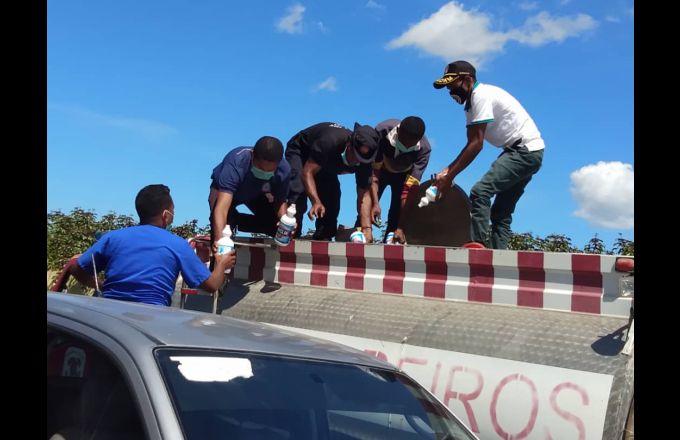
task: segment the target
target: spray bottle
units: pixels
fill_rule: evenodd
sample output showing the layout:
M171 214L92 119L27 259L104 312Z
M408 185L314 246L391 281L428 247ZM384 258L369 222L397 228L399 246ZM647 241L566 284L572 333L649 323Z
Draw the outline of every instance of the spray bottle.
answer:
M426 191L424 196L419 200L418 207L420 208L426 206L435 201L438 193L438 190L436 186L430 186Z

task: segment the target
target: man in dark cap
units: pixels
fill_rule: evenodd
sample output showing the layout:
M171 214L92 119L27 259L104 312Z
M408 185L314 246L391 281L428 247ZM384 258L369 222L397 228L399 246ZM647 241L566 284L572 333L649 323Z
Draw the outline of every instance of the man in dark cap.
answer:
M471 242L465 247L491 247L495 249L506 249L511 235L510 227L515 206L531 178L541 167L545 145L536 124L519 102L506 91L498 87L477 82L475 69L468 61L455 61L447 65L443 77L433 83L436 89L447 88L452 99L464 107L467 124L467 143L455 160L436 176L436 185L440 190L453 184L453 179L471 163L482 149L484 140L501 149L501 153L484 176L472 188L470 193L471 209ZM487 237L491 221L491 237ZM495 196L492 207L490 199Z
M355 123L353 132L338 123L324 122L309 127L295 134L286 145L285 157L291 167L291 177L288 201L295 204L298 228L294 237L300 237L303 215L307 208L307 197L311 200L312 205L308 213L309 220L316 220L315 231L312 240L330 240L336 235L341 193L338 174L354 173L359 164L371 164L375 159L378 147L378 134L372 127Z
M379 201L388 185L391 189L391 198L385 235L394 232L394 240L400 243L405 243L405 236L399 225L401 211L411 190L418 187L424 171L428 164L431 152L431 147L425 134L425 122L418 116L408 116L402 120L396 119L388 119L378 124L375 128L380 136L378 152L373 166L362 164L356 174L356 179L359 200L357 226L361 226L368 242L372 242L372 230L371 223L375 223L381 212Z

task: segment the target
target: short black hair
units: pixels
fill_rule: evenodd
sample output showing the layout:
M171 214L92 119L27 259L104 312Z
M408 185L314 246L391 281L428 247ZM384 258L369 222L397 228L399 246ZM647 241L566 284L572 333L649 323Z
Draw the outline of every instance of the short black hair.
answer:
M405 135L411 138L417 139L421 139L424 135L425 131L425 124L423 120L419 117L415 116L408 116L401 121L399 125L399 131Z
M146 224L155 216L162 214L163 210L170 208L173 203L170 193L170 189L166 185L160 184L153 184L146 186L140 190L135 199L135 205L141 224Z
M283 147L282 143L278 138L270 136L262 136L256 143L254 147L254 158L272 162L280 162L283 156Z

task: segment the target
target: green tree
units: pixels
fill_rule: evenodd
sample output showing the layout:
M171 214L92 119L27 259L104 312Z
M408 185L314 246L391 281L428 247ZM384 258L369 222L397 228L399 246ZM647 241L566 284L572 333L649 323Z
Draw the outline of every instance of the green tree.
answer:
M585 245L584 250L585 253L594 254L602 254L606 252L604 241L599 238L596 233L595 236Z
M620 255L627 255L634 256L634 242L630 240L624 239L619 233L619 238L617 238L613 247L613 253Z
M542 241L542 250L548 252L582 252L577 247L572 246L571 239L565 235L557 234L551 234L545 237Z
M538 251L542 250L543 246L543 241L539 236L534 237L532 233L526 232L528 233L512 234L508 243L508 249L512 250L525 251Z
M77 207L67 214L59 210L52 211L47 214L47 269L60 270L69 259L76 254L81 253L95 242L95 233L100 230L98 221L95 212ZM118 223L116 219L107 216L107 224Z
M135 225L138 223L129 215L122 215L110 212L99 219L93 210L87 210L77 207L69 213L65 213L59 210L48 212L47 217L47 269L57 271L61 270L67 261L75 255L83 252L95 242L97 231L102 233ZM209 234L209 226L199 227L196 219L188 221L181 225L171 228L171 232L184 238L188 238L196 235Z
M183 238L187 239L193 237L197 235L210 235L210 229L209 225L202 227L198 227L198 220L192 219L179 226L171 227L170 232L171 232Z

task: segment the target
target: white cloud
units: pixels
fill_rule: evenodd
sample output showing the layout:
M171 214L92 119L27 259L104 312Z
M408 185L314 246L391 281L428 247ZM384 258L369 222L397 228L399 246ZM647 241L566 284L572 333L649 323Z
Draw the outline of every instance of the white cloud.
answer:
M618 17L612 16L606 16L605 19L608 22L616 23L620 22L620 19Z
M519 8L523 10L533 10L537 8L538 7L538 3L536 1L532 2L526 1L524 1L519 4Z
M277 23L276 28L281 32L285 32L290 34L301 33L302 31L302 24L303 16L305 8L302 4L297 3L287 9L287 15L281 18Z
M337 91L337 85L335 77L331 76L317 85L315 88L315 91L323 90L332 91L332 92Z
M134 132L153 139L157 139L177 134L178 130L170 125L150 120L102 114L82 107L77 105L66 105L54 102L50 102L47 107L68 114L90 122L96 124L112 127Z
M386 8L385 5L379 3L373 0L369 0L366 4L366 8L377 9L384 9Z
M507 38L501 33L490 31L491 20L487 15L480 13L465 11L462 6L455 2L449 2L427 18L413 25L400 36L388 43L387 48L392 49L413 46L429 54L437 56L449 61L456 59L465 59L477 64L481 63L482 58L492 53L501 51Z
M553 17L548 13L544 11L536 15L527 19L524 25L521 29L510 31L507 35L512 39L531 46L540 46L552 41L560 42L572 36L578 35L597 26L597 22L591 17L585 14L580 14L575 17Z
M319 21L315 23L317 24L316 25L322 33L326 33L328 32L328 28L325 26L323 22Z
M504 32L498 32L491 29L491 17L476 10L465 10L462 5L452 0L427 18L413 25L404 33L387 44L387 49L392 49L413 46L428 54L440 57L446 61L457 59L466 59L474 64L479 65L496 53L501 52L508 41L512 40L532 46L539 46L554 41L562 41L567 38L576 36L595 27L598 23L591 17L582 13L574 17L552 17L546 12L541 12L527 19L522 27Z
M579 207L573 214L584 219L595 226L613 229L631 229L634 225L634 171L632 165L620 162L605 162L601 161L596 164L585 166L571 173L571 186L570 190Z

